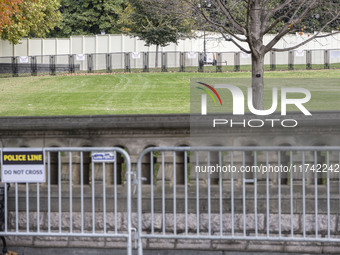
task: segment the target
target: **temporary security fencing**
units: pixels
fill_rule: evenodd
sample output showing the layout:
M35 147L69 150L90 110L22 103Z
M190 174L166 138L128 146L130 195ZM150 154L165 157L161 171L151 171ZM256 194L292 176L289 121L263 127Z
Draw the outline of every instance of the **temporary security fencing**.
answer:
M143 239L166 239L179 240L188 239L221 241L226 240L332 242L339 242L337 222L340 203L340 147L181 147L157 148L153 147L143 151L138 160L138 227L139 255L143 254ZM148 184L143 184L145 175L150 179Z
M101 73L124 72L166 72L170 71L189 72L222 72L245 71L251 71L251 55L241 52L135 52L122 52L118 53L108 53L48 55L5 57L0 57L0 77L36 75L51 75L73 73ZM265 55L265 71L304 69L321 69L340 68L340 49L329 49L327 50L299 50L284 52L270 52Z
M9 196L9 192L4 188L4 220L0 235L4 236L79 237L125 238L127 245L127 254L132 255L131 236L131 165L130 158L126 151L120 148L89 148L11 148L1 149L2 180L10 179L14 183L7 183L14 194ZM124 199L126 204L126 226L118 229L118 200L122 200L117 191L118 173L117 158L123 157L125 161L125 169L126 195ZM45 176L47 176L45 181L39 182L30 180L31 173L40 171L39 168L46 171ZM42 162L35 161L30 165L30 156L40 154ZM108 178L112 179L113 187L108 187ZM92 158L90 163L88 157Z
M66 237L79 237L121 239L126 241L127 254L132 254L133 240L137 243L139 255L143 254L143 240L160 239L183 240L242 241L323 242L339 243L340 173L340 147L295 147L291 146L269 147L234 147L214 146L212 147L151 147L144 150L135 162L131 162L129 154L122 148L97 148L93 147L71 148L4 148L0 149L2 179L10 188L3 188L3 226L0 232L1 236ZM37 169L45 171L46 180L30 175L34 173L41 174ZM136 172L131 172L131 163L137 167ZM131 217L136 209L136 218ZM132 199L135 194L137 201Z

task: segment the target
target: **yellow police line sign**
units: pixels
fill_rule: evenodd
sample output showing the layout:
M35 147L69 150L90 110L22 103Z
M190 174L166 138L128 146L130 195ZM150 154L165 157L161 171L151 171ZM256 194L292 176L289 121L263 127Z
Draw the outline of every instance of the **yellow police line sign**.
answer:
M4 149L2 153L1 162L1 174L2 182L27 183L40 183L46 181L45 174L45 164L44 153L42 149Z

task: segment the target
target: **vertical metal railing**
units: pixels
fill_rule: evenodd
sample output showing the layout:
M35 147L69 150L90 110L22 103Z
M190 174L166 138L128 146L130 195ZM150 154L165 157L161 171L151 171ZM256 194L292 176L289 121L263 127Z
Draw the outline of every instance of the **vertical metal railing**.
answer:
M108 53L107 55L106 53L106 72L108 73L112 73L112 54Z
M87 57L87 69L88 73L92 73L94 68L92 67L94 66L93 63L93 54L88 54Z
M11 67L12 71L12 76L14 77L18 77L19 68L18 67L18 57L12 57L12 63L11 65L12 69Z
M74 73L75 71L75 56L74 54L70 54L68 57L68 58L69 63L68 61L69 66L69 73Z
M205 62L204 60L205 56L204 53L199 53L198 64L198 72L204 72L204 66Z
M50 75L56 75L56 56L52 55L49 58L49 69Z
M288 70L294 70L294 51L289 51L288 54Z
M162 52L161 55L161 71L163 72L167 72L168 70L168 54L166 52Z
M330 69L330 50L324 50L324 69Z
M234 55L234 70L235 72L240 71L240 52L235 52Z
M271 71L275 71L276 69L276 53L275 51L271 51L270 54L270 69Z
M124 56L124 60L125 72L131 72L130 56L130 53L125 53Z
M217 53L216 62L216 72L222 72L222 63L223 65L222 58L222 53Z
M31 75L33 76L37 76L37 60L36 56L32 56L31 59Z
M311 50L307 50L306 53L306 68L307 70L311 70L312 68L312 52Z
M149 52L144 52L143 55L143 72L149 72Z
M103 54L97 53L61 55L9 57L4 57L0 58L0 73L14 76L31 75L35 76L39 73L50 73L50 75L63 74L67 72L71 73L85 71L90 73L95 72L131 72L131 56L133 60L132 67L144 72L157 71L154 67L150 69L150 56L154 56L155 52L125 52L122 56L116 59L117 53L109 53ZM196 67L197 72L210 72L216 69L216 72L228 71L232 71L250 70L251 63L249 62L250 56L239 52L221 52L213 53L216 58L211 62L206 62L206 57L203 52L161 52L161 71L165 72L172 68L181 72L193 71ZM309 70L318 68L320 69L339 68L339 55L333 52L340 51L336 49L328 49L326 50L295 50L287 52L269 52L266 58L266 70L274 71L278 69L283 70L305 69ZM232 63L228 69L227 63ZM25 62L26 58L31 62ZM153 63L153 57L151 63Z
M183 52L181 52L179 53L180 57L179 68L179 72L185 72L185 53Z
M329 242L340 242L337 233L337 228L333 223L334 217L338 217L338 210L340 203L340 147L222 147L155 147L145 149L138 158L137 166L138 254L143 255L143 239L170 239L227 240ZM143 158L151 156L150 165L150 183L149 192L145 186L142 190L142 181L144 177L141 170ZM143 221L144 214L150 214L150 225ZM318 171L323 171L322 184L318 180ZM287 183L282 183L282 175L289 178ZM177 181L180 175L184 176L183 184ZM320 163L319 156L320 152L324 157L325 161ZM216 172L218 166L226 171ZM252 174L252 179L249 178L248 169ZM309 183L310 177L315 180ZM243 184L236 186L234 182ZM325 206L320 208L320 202ZM156 154L157 161L153 162Z

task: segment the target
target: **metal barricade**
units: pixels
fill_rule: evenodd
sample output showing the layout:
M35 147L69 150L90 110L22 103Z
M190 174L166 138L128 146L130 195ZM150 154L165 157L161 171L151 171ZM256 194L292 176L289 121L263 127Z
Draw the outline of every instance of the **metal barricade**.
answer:
M339 220L338 211L340 204L340 167L340 147L289 147L159 147L147 148L139 156L137 166L138 192L138 254L143 255L143 239L210 240L267 241L340 242L335 221ZM144 178L150 178L149 185L142 185Z
M169 51L156 53L151 51L149 52L95 53L79 54L64 54L52 55L0 57L0 77L5 77L9 75L16 76L22 76L30 72L34 77L38 73L45 73L49 72L52 75L70 73L75 73L87 70L88 73L96 72L101 73L122 72L137 72L141 71L146 72L155 72L159 71L164 72L170 71L189 72L197 71L200 72L210 72L215 69L206 64L216 65L216 72L231 71L251 71L251 55L240 52L217 52L204 54L203 52L194 51L190 52ZM339 49L328 49L326 50L316 49L314 50L293 50L286 52L278 52L270 51L265 57L265 70L272 71L279 70L326 69L339 68L340 64ZM213 54L214 59L207 63L207 54ZM28 58L30 62L23 61ZM151 69L150 66L156 67ZM160 66L158 63L160 58Z
M4 189L4 227L0 232L0 236L80 237L125 238L127 245L127 254L132 255L131 194L131 166L130 157L124 149L118 148L98 148L89 147L85 148L43 148L42 152L44 156L44 166L46 170L46 183L12 183L11 193ZM123 157L126 173L125 178L126 186L126 227L118 227L118 204L123 202L121 206L125 209L124 200L118 197L117 185L120 183L117 162L118 157ZM2 159L4 153L15 149L8 148L0 150ZM28 151L33 148L24 148ZM2 168L4 163L1 159Z

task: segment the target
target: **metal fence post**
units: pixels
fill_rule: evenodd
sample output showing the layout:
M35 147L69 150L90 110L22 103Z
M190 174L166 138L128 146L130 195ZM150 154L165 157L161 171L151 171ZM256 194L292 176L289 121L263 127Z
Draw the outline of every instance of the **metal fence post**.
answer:
M106 72L108 73L112 73L112 56L109 52L107 55L106 53Z
M270 69L271 71L275 71L276 69L276 53L273 51L271 51L270 54Z
M18 77L18 57L12 57L12 76L14 77Z
M87 69L88 73L92 73L93 71L93 54L88 54L87 57Z
M137 228L138 234L137 246L138 250L138 255L143 255L143 251L142 232L142 178L141 174L142 170L142 161L143 155L140 155L137 162L137 171L136 175L137 177L137 218L138 230Z
M162 72L166 72L168 71L167 68L167 54L166 52L162 52L161 59L162 65L161 70Z
M131 187L132 183L131 177L137 174L131 171L131 160L129 154L125 151L121 149L119 151L124 157L126 161L126 179L127 191L126 189L127 195L126 203L127 209L127 255L132 255L132 205L132 191ZM115 193L117 192L116 190Z
M32 76L36 76L42 67L38 63L38 62L44 65L45 60L49 58L48 72L49 70L50 75L56 75L56 72L67 72L72 73L80 69L86 68L84 63L79 64L80 59L74 54L58 56L57 55L43 56L29 56L30 62L22 65L20 57L8 57L9 61L9 73L15 77L21 73L23 67L28 68ZM179 72L192 71L192 63L195 67L194 61L198 61L198 72L204 72L205 61L204 60L204 53L198 53L198 60L196 60L197 52L194 57L187 55L187 52L172 52L170 57L170 52L161 52L161 66L160 68L162 72L167 72L169 63L177 69L179 63ZM305 50L301 52L293 50L288 52L288 66L288 70L294 70L295 58L299 59L306 54L306 69L309 70L313 69L313 51L317 50ZM326 49L326 50L320 50L314 57L320 58L321 63L322 65L322 51L323 51L323 59L324 69L330 69L332 65L331 56L332 50ZM106 73L110 73L117 68L115 61L113 63L115 57L114 53L105 53L106 66L102 68L101 73L105 68ZM270 62L270 70L272 71L277 70L277 62L283 64L287 63L282 61L282 55L278 55L276 51L271 51L269 56ZM142 55L143 67L141 67L141 60L138 60L138 66L133 68L143 69L143 72L149 72L150 70L150 52L143 52ZM213 67L216 64L216 72L223 72L223 64L226 60L222 52L214 53ZM92 54L86 54L87 58L87 72L92 73L96 68L96 55ZM240 71L241 61L244 66L245 62L241 58L241 52L230 52L230 54L234 54L234 72ZM131 53L124 53L123 64L118 68L124 68L124 72L131 72ZM187 63L190 67L189 70L186 66ZM151 71L154 71L153 67ZM282 68L287 68L287 66Z
M222 72L222 53L218 52L220 53L217 53L216 62L216 72Z
M37 76L37 63L36 56L32 56L31 59L31 75L33 76Z
M74 73L75 69L74 60L74 55L70 54L72 55L69 55L69 73Z
M180 67L179 71L181 72L185 72L185 57L184 53L185 54L184 52L180 52Z
M235 72L240 71L240 52L235 52L234 55L234 70Z
M306 53L306 68L307 70L311 70L312 68L312 52L311 50L307 50Z
M149 72L149 52L144 52L143 55L143 72Z
M328 50L324 50L324 69L330 69L330 51Z
M124 54L124 60L125 68L125 72L131 72L130 57L130 53L128 52Z
M289 51L288 54L288 70L294 70L294 51Z
M56 75L56 70L55 57L57 56L51 55L50 54L49 63L49 67L50 75Z
M199 54L198 63L198 72L204 72L204 53L200 52Z

